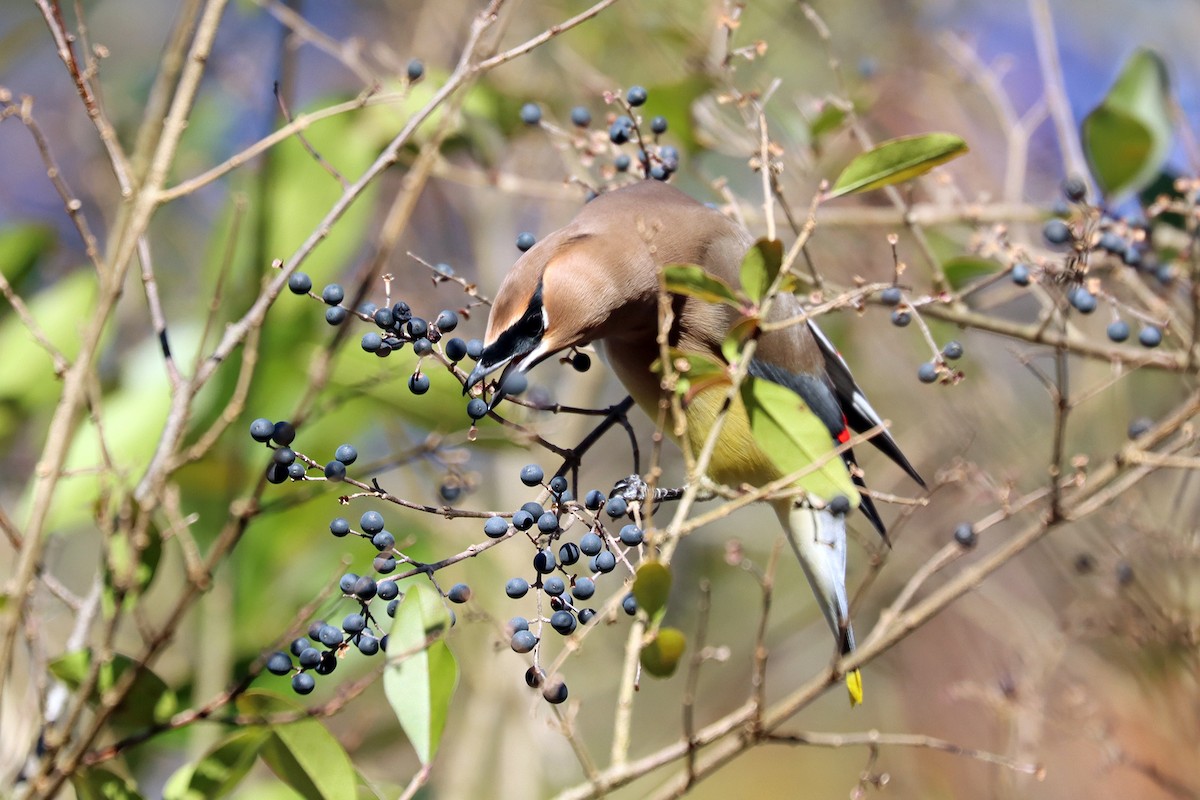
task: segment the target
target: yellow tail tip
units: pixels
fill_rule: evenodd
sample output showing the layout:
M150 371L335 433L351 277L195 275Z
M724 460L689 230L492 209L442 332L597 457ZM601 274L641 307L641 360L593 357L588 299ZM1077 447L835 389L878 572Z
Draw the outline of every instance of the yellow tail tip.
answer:
M859 705L863 702L863 689L861 672L857 669L845 675L845 680L849 695L850 703L852 708Z

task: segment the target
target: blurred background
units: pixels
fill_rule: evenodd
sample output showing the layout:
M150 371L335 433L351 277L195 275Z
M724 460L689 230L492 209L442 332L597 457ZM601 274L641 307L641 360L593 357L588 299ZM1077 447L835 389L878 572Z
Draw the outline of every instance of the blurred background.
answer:
M519 108L532 101L563 131L573 106L587 106L602 131L605 92L645 85L648 115L666 115L683 163L673 182L703 201L728 202L713 186L724 180L753 231L763 233L760 177L746 165L758 138L723 95L773 89L767 108L787 198L802 216L820 180L833 178L859 148L843 126L819 126L833 96L849 96L874 140L943 129L964 137L971 149L912 195L954 221L925 229L939 256L962 255L995 232L954 217L953 208L1008 202L1015 212L1005 235L1040 247L1040 216L1057 201L1065 163L1049 119L1030 135L1025 180L1011 182L1011 124L997 113L997 96L1019 117L1041 101L1044 84L1027 5L944 0L817 2L841 75L797 3L763 0L742 9L731 47L767 46L723 71L725 3L620 2L585 25L486 75L469 93L396 246L367 285L367 299L382 301L384 271L394 276L390 292L426 314L471 304L458 282L438 281L409 254L446 266L490 297L516 256L517 233L549 234L579 209L585 191L566 178L605 182L610 155L581 159L574 137L521 123ZM1199 557L1195 474L1181 470L1158 472L1085 521L1062 527L865 669L867 703L850 713L840 688L803 711L784 730L923 734L1044 766L1042 779L980 761L920 748L758 746L697 786L690 796L844 797L854 792L906 798L1175 798L1200 796ZM936 341L961 340L965 379L953 386L919 384L915 370L930 354L916 327L892 327L886 309L872 306L822 321L932 491L925 507L882 504L895 547L883 554L864 524L851 551L850 586L860 586L873 558L886 559L854 609L860 635L961 522L977 520L1044 482L1054 414L1050 397L1024 361L1051 367L1034 346L930 320ZM229 5L169 186L201 174L283 125L275 84L292 117L356 97L371 83L396 91L410 58L423 61L426 75L402 100L328 117L305 132L310 145L340 174L353 181L453 69L477 2L328 0L281 4L243 0ZM154 669L189 704L201 703L229 684L293 625L351 610L326 599L308 620L295 615L348 570L367 572L373 553L328 533L329 519L378 507L411 557L436 561L482 540L478 520L453 520L356 500L348 509L323 484L268 486L262 510ZM426 396L409 394L410 352L382 361L361 352L350 333L296 444L319 461L352 441L392 495L435 505L462 488L457 507L511 511L534 497L516 478L523 463L559 463L488 423L471 442L458 384L439 373ZM464 580L475 590L449 637L462 677L426 797L544 797L585 778L551 708L521 680L528 662L509 650L503 621L534 609L504 596L505 580L527 572L531 550L515 541L445 570L442 586ZM246 311L276 259L287 259L341 194L341 184L293 138L160 210L151 229L164 306L185 365L198 347L219 275L221 323ZM82 247L27 130L12 118L0 122L0 268L68 358L94 294ZM675 558L669 624L694 632L702 581L712 584L707 643L728 651L700 671L695 719L703 726L746 699L761 592L747 565L764 568L776 543L772 515L754 507L688 537ZM244 433L251 418L288 419L309 382L309 365L333 340L319 303L284 293L263 327L259 366L239 419L209 455L174 476L197 543L212 542L229 506L257 483L266 459ZM1183 0L1148 3L1050 1L1070 109L1078 121L1101 100L1125 58L1138 46L1154 47L1168 63L1183 131L1200 121L1200 6ZM111 170L34 4L0 3L0 87L27 96L61 169L102 238L122 204ZM136 482L167 417L166 381L139 285L130 283L99 360L109 447L122 481ZM58 389L51 364L6 305L0 308L0 504L19 521ZM127 0L82 2L92 48L101 47L102 101L122 140L133 141L178 4ZM1121 376L1105 361L1072 359L1072 386L1087 398L1069 420L1067 453L1099 463L1124 443L1131 420L1162 415L1193 388L1191 379L1146 369ZM931 284L912 239L878 194L824 206L809 255L825 276L840 285L892 279L891 232L918 292ZM768 629L768 700L784 696L829 663L828 635L797 564L783 554ZM593 757L605 764L628 622L624 617L592 633L562 668L572 694L564 713ZM98 441L85 430L71 446L75 473L53 510L47 568L78 595L86 592L101 554L94 519ZM382 797L395 795L419 767L377 682L326 722ZM302 266L318 287L360 276L417 154L410 147ZM147 798L222 733L199 723L129 750L126 760ZM633 758L680 739L683 674L644 681L635 701ZM601 363L585 374L548 362L533 372L534 392L567 405L603 407L624 397ZM587 7L574 2L516 3L505 15L501 42L508 47ZM587 457L579 488L605 489L631 469L627 439L617 430ZM32 733L19 713L33 689L5 686L0 742L5 768L20 764ZM569 447L591 430L591 418L530 412L518 415L550 441ZM60 654L74 620L61 604L39 595L42 648ZM918 498L918 488L876 453L859 452L873 489ZM1005 319L1029 321L1038 309L1001 284L985 293L980 308ZM146 597L177 593L184 572L177 547L165 544ZM355 653L308 700L324 702L372 666ZM197 431L219 414L236 379L233 370L201 397ZM292 797L260 764L234 796ZM612 796L652 797L671 773L655 773ZM989 552L1028 519L989 528L978 549ZM1171 167L1195 176L1187 134L1179 136ZM459 335L482 336L487 309L476 308ZM681 477L678 452L667 449L667 485ZM639 415L634 422L646 454L654 427ZM262 676L255 685L288 693L285 679ZM1100 341L1106 319L1080 324ZM726 558L731 540L741 545L744 563ZM1161 297L1182 287L1153 284Z

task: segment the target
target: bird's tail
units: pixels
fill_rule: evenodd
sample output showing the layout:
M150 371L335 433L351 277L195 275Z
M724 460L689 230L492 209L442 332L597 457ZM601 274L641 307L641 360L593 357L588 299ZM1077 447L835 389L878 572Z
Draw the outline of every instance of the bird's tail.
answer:
M841 655L849 654L855 647L854 635L849 615L849 605L845 582L847 537L844 516L800 505L780 504L775 508L794 551L799 560L829 627L838 641ZM863 696L862 679L858 669L844 676L852 706L860 704Z

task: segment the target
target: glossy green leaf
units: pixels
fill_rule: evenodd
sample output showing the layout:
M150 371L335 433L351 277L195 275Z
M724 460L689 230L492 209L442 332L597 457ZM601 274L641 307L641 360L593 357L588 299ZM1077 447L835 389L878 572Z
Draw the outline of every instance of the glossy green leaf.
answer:
M968 255L953 258L943 263L942 268L948 282L953 289L959 289L977 279L998 273L1004 266L992 259Z
M1110 196L1138 190L1155 178L1169 154L1172 141L1169 80L1166 67L1161 58L1151 50L1140 49L1129 58L1105 98L1085 119L1082 126L1082 140L1085 153L1101 190Z
M640 662L644 670L653 676L663 678L668 677L674 673L686 649L686 636L680 631L674 628L663 627L659 629L653 639L644 645L640 653Z
M832 454L833 446L829 430L794 391L765 379L747 378L740 387L742 398L756 443L767 453L782 474L791 474L822 460L822 465L799 479L797 485L820 498L827 499L843 493L857 507L859 495L841 458Z
M756 241L743 258L740 268L740 279L743 291L756 303L761 303L778 274L782 264L783 250L782 243L778 240L769 240L764 238Z
M729 364L735 364L740 360L741 354L747 340L757 330L759 323L759 318L755 316L741 319L732 327L723 342L721 347L723 356Z
M259 754L265 764L286 784L307 800L357 800L357 775L346 751L334 736L317 719L301 718L294 722L269 725L269 734L260 744ZM296 702L268 692L255 690L238 698L237 707L244 714L266 718L273 715L302 712L304 707Z
M135 786L111 771L98 767L93 767L74 773L70 779L78 800L141 800L142 795L138 793Z
M659 616L666 606L672 582L672 575L668 567L660 562L651 560L640 564L636 571L632 591L638 605L652 620Z
M676 294L691 296L711 303L724 303L737 307L741 307L741 302L734 290L722 280L708 273L701 266L681 264L673 264L663 268L664 281L667 291Z
M830 199L852 193L862 192L907 181L968 152L967 144L957 135L941 132L897 138L884 142L854 158L841 173L826 197Z
M271 733L268 727L248 727L234 732L223 738L195 763L183 766L172 775L163 789L163 800L216 800L230 793L250 770Z
M114 724L131 728L144 727L169 719L177 709L177 699L175 694L158 676L148 669L143 669L136 678L124 701L115 709L112 719ZM49 667L52 674L72 689L78 689L87 677L92 655L88 648L65 654L51 663ZM96 704L101 696L115 686L123 674L135 664L134 660L122 654L116 654L111 660L100 667L96 686L88 702Z
M406 735L413 746L422 764L428 764L435 755L443 733L458 675L457 662L445 642L438 639L449 626L449 617L442 597L424 581L416 581L408 589L396 612L389 635L389 662L383 677L385 693Z

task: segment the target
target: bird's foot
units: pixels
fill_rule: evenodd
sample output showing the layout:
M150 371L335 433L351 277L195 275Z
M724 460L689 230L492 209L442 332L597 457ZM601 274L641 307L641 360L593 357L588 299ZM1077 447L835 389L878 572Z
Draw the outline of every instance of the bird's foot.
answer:
M648 498L655 503L680 499L686 491L686 487L656 487L651 495L648 483L640 476L636 474L632 474L616 482L609 495L610 498L620 496L628 503L644 503ZM696 498L700 500L710 499L715 495L711 487L703 484Z

